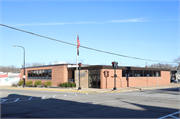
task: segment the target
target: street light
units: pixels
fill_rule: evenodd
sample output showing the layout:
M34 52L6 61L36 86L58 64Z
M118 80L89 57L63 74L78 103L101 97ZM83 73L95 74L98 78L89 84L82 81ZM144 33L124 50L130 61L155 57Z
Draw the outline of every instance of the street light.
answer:
M23 78L24 82L23 87L24 89L25 83L25 48L21 46L17 45L12 45L15 47L20 47L24 49L24 73Z

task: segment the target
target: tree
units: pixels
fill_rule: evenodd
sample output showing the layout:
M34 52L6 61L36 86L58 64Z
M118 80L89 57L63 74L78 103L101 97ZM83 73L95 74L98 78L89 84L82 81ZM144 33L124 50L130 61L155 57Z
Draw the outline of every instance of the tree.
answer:
M180 63L180 56L176 59L173 60L176 62L178 62L179 61Z

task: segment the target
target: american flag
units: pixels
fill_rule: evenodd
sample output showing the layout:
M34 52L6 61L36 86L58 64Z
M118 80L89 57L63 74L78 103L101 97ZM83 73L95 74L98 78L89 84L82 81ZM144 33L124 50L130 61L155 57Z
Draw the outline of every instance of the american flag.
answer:
M80 47L79 35L77 35L77 55L79 55L79 45Z

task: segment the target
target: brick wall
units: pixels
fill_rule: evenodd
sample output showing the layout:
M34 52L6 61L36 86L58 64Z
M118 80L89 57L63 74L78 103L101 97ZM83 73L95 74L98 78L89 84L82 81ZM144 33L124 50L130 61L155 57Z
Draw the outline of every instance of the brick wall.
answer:
M60 66L56 66L42 67L32 68L28 68L25 70L26 76L25 81L33 81L33 85L34 83L34 82L38 80L42 81L42 85L43 84L47 81L51 81L52 82L52 86L58 86L61 84L59 83L68 82L68 78L67 67L66 65L62 65ZM28 79L28 73L26 73L30 70L45 70L47 69L51 69L52 71L52 75L51 80L47 79ZM23 80L23 76L22 74L24 73L24 69L21 69L21 80Z
M80 79L80 87L83 88L88 88L88 70L80 70L80 74L83 74L81 78ZM78 81L77 79L78 84L77 86L79 87L79 69L78 72ZM76 70L74 70L74 80L75 78L76 79L76 75ZM76 82L77 81L75 79L75 82L76 84Z
M126 77L122 77L122 71L121 69L117 69L116 72L117 75L116 80L116 86L117 88L124 87L129 87L140 86L157 85L157 81L159 86L160 85L170 84L170 71L161 71L161 77L134 77L130 77L127 79ZM114 69L102 69L100 70L101 80L101 89L107 89L112 88L113 90L114 86ZM109 71L109 77L105 77L104 72L105 71Z

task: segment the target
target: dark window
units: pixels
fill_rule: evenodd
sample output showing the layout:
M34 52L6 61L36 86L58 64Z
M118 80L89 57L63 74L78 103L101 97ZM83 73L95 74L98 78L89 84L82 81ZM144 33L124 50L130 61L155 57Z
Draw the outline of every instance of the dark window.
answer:
M135 71L131 70L129 72L129 77L133 77L133 72Z
M48 78L51 79L52 73L52 71L50 70L48 70Z
M35 79L35 71L31 71L33 72L32 78Z
M42 70L39 70L39 79L42 79Z
M152 71L147 71L147 77L152 77Z
M156 77L156 71L152 71L153 78L154 77Z
M50 70L35 70L33 71L28 71L28 79L51 79L51 75L52 71Z
M126 77L126 70L122 70L122 77Z
M48 70L45 70L44 74L45 72L45 79L48 79Z
M35 74L35 79L38 79L38 71L36 69Z
M161 76L161 71L158 71L159 75L160 78Z
M140 70L140 76L143 77L144 75L144 70Z
M45 70L42 70L42 77L40 78L45 79Z
M134 77L138 77L138 70L134 70Z

